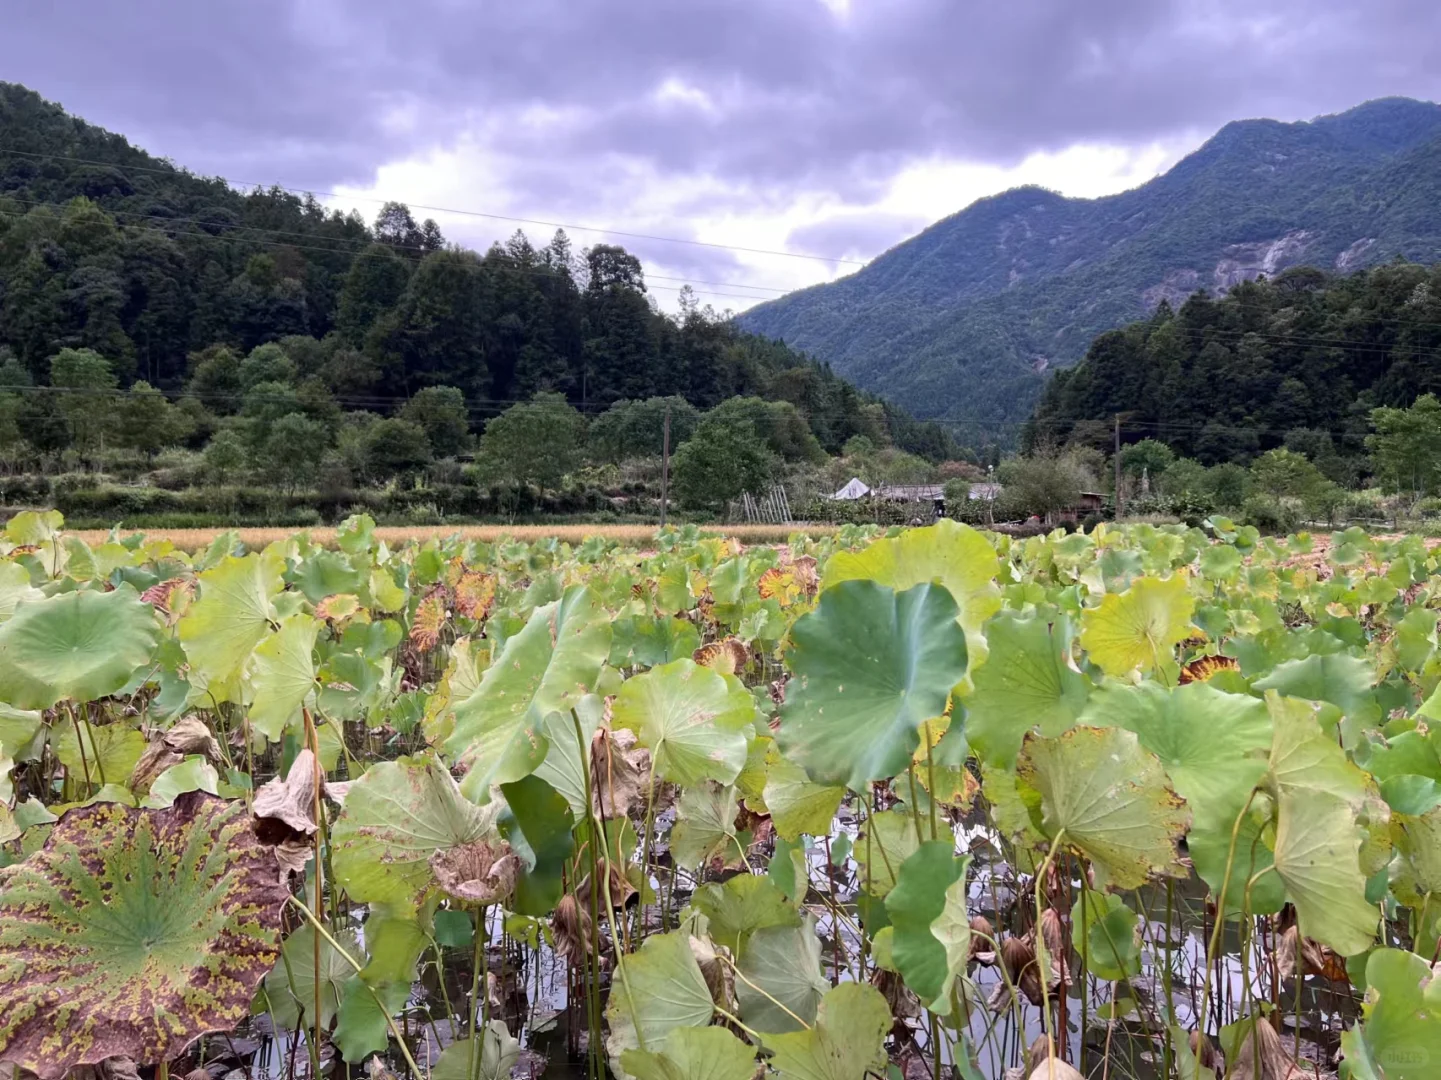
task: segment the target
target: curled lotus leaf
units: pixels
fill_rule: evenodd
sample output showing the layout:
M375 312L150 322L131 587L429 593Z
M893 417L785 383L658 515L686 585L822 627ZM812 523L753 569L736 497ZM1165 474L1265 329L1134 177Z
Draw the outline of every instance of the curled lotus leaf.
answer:
M278 956L281 911L288 893L279 881L273 854L256 839L245 805L192 791L159 812L105 802L70 810L55 826L42 849L23 862L0 871L0 1059L54 1080L73 1068L121 1055L145 1063L172 1059L201 1034L230 1030L249 1014L252 995Z
M475 904L495 903L510 895L515 886L522 867L517 857L511 852L508 844L481 840L436 852L428 862L439 886L454 899Z

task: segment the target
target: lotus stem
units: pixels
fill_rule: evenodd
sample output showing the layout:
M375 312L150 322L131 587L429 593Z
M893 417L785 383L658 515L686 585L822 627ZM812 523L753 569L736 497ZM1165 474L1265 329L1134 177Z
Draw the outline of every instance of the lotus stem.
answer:
M1253 788L1233 825L1217 908L1215 923L1207 951L1200 1012L1197 1021L1199 1034L1203 1037L1208 1010L1213 963L1218 952L1226 914L1226 904L1240 830L1259 789ZM1200 1054L1195 1054L1196 1064L1192 1080L1201 1080Z
M395 1020L369 982L362 978L360 981L372 998L383 1016L395 1039L408 1066L418 1078L424 1075L415 1060ZM305 905L292 895L290 902L301 911L312 924L318 935L324 938L344 961L359 975L364 968L349 954Z
M1037 963L1042 955L1049 957L1041 930L1042 909L1041 902L1044 880L1066 834L1064 827L1057 834L1042 865L1038 869L1034 884L1035 908L1036 917L1035 926ZM1043 966L1039 972L1042 997L1042 1019L1047 1041L1049 1060L1053 1062L1056 1057L1054 1027L1050 1015L1048 987L1049 971Z

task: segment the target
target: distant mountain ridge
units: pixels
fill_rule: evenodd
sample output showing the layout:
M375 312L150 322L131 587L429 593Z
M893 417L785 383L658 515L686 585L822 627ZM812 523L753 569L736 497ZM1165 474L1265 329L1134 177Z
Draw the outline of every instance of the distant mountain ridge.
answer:
M1308 122L1234 121L1164 174L1131 191L1096 199L1072 199L1034 186L1015 189L978 201L899 245L848 278L796 292L746 311L739 325L811 353L863 387L879 391L918 415L970 422L975 433L1003 434L1028 417L1050 369L1077 362L1097 334L1145 315L1163 300L1175 305L1200 288L1218 292L1245 280L1301 264L1344 272L1396 258L1428 262L1441 259L1441 105L1391 97Z

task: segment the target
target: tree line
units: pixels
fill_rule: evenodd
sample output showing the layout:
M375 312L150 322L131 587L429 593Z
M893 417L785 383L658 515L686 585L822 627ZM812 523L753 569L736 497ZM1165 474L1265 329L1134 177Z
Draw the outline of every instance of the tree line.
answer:
M944 428L920 423L781 344L742 331L684 290L676 314L664 313L651 297L638 258L608 243L577 252L562 231L540 248L521 234L480 254L448 243L434 220L417 221L404 204L387 203L371 224L280 188L237 191L222 181L195 176L130 146L124 139L74 119L22 87L0 83L0 437L37 467L112 441L150 451L172 443L200 447L221 438L220 460L243 448L256 463L271 452L261 443L317 439L331 452L385 420L368 441L393 444L396 463L418 448L413 428L442 401L464 419L469 442L426 432L428 453L467 453L487 422L518 403L562 401L589 419L616 403L669 398L703 413L736 398L788 405L821 451L833 454L858 435L934 460L957 456ZM116 408L86 413L97 395L114 395ZM388 455L383 449L370 456L378 473Z

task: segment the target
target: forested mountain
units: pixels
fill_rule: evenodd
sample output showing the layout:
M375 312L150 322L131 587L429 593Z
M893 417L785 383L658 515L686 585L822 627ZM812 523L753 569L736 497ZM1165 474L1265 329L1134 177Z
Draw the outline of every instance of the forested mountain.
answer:
M1165 301L1150 318L1098 336L1080 364L1057 374L1045 389L1025 434L1030 445L1075 443L1110 446L1114 419L1119 413L1126 443L1148 438L1168 443L1177 454L1208 464L1243 462L1283 444L1318 459L1360 457L1373 407L1408 407L1420 394L1441 393L1441 267L1398 262L1342 276L1306 267L1290 268L1271 279L1240 283L1220 300L1194 295L1174 310Z
M388 204L373 225L279 188L246 192L188 173L64 112L23 87L0 83L0 374L7 386L50 384L54 359L63 349L92 350L105 358L120 389L140 380L173 396L182 392L214 414L234 413L256 380L241 376L240 360L261 345L278 341L293 369L280 372L317 413L336 408L391 414L420 389L447 385L463 393L474 424L539 391L556 391L590 413L618 400L677 395L704 409L739 394L793 402L825 448L836 451L853 435L888 434L905 448L944 457L949 443L939 428L921 426L793 350L747 333L688 301L679 317L666 316L649 300L639 260L621 248L603 244L579 253L562 233L539 249L520 235L481 254L448 245L433 221L417 223L403 204Z
M1012 425L1028 416L1049 371L1079 361L1097 334L1149 314L1163 299L1176 306L1197 290L1223 291L1238 282L1303 264L1344 271L1385 262L1399 255L1423 263L1441 258L1441 105L1388 98L1302 124L1250 119L1229 124L1170 171L1133 190L1097 200L1071 199L1037 188L1022 188L981 200L888 252L848 278L792 294L744 312L739 325L812 353L863 387L884 387L887 396L920 414Z

